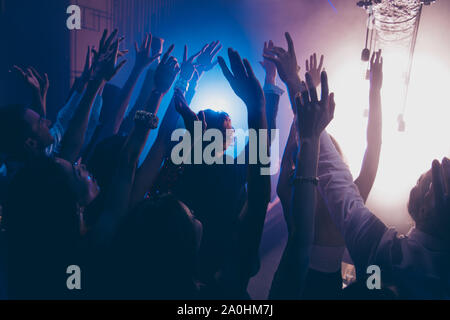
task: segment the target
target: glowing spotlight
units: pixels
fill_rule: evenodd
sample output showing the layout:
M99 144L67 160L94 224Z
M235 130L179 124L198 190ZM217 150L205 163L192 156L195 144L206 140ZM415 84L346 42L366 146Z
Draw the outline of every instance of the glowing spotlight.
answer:
M430 169L432 160L450 155L450 128L447 123L450 118L450 107L447 95L447 80L450 76L450 72L441 57L416 52L413 65L407 103L408 107L404 117L408 124L405 132L398 132L396 123L399 109L402 103L402 82L404 77L398 64L404 63L403 54L394 51L384 54L384 78L382 92L383 128L383 140L380 164L375 184L370 196L368 206L375 212L398 212L394 215L380 217L389 224L405 223L407 214L406 205L410 191L422 173ZM366 144L367 118L361 117L361 110L368 105L368 82L359 76L361 72L357 62L351 62L341 64L334 72L330 73L330 78L336 98L336 116L329 130L340 143L354 177L358 176L363 158ZM344 78L347 81L337 81Z
M198 92L196 94L190 105L195 112L206 109L211 109L217 111L225 111L230 117L234 128L240 128L246 131L248 129L247 120L247 112L246 107L242 100L238 97L236 95L230 87L220 70L206 74L205 75L205 79L202 78L199 84ZM238 147L235 155L242 151L243 147ZM239 134L240 130L236 132ZM229 149L227 153L231 152Z

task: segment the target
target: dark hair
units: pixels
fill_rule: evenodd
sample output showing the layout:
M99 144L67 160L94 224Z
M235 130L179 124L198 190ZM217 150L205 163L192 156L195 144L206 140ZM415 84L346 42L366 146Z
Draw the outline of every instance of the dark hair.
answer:
M0 108L0 152L15 156L21 157L25 154L24 145L25 141L31 134L31 129L24 119L26 108L22 105L11 104Z
M195 277L197 248L195 228L192 221L179 201L171 193L153 198L144 200L133 212L127 222L123 224L113 247L113 254L117 255L118 261L115 265L119 266L122 271L126 270L123 280L127 291L135 293L133 298L147 298L170 299L192 298L196 293Z
M79 223L76 196L69 183L69 178L63 168L51 158L40 156L25 165L15 176L9 186L4 209L4 225L6 229L8 240L8 254L10 294L13 297L25 298L58 297L66 291L64 278L67 265L76 264L75 255L79 237ZM33 271L28 270L32 265Z
M224 128L224 122L227 118L231 118L230 117L226 112L220 111L216 111L209 109L204 109L206 110L201 110L204 112L205 118L208 128L213 128L221 130L225 129Z

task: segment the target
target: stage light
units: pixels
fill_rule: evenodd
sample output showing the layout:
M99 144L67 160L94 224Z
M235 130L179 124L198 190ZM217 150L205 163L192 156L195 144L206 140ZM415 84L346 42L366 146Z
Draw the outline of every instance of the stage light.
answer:
M382 97L383 125L383 141L379 168L375 184L370 196L368 206L375 212L398 212L394 215L382 218L389 223L405 223L406 206L410 190L415 184L420 175L430 169L432 160L450 156L450 128L447 123L450 118L450 106L447 95L448 90L447 85L450 73L443 59L430 53L417 52L413 63L408 100L408 108L404 117L408 124L405 132L398 132L396 123L399 108L402 103L402 88L399 84L404 76L397 66L404 62L402 52L388 51L384 57ZM361 78L358 60L344 54L347 60L329 74L337 105L335 118L328 130L337 140L341 146L354 178L358 177L366 146L367 118L361 117L361 110L368 106L368 82Z
M248 129L247 120L247 110L245 105L241 99L237 97L224 77L220 69L217 66L217 69L205 75L205 79L202 78L199 84L198 91L194 97L190 105L193 111L197 112L206 109L211 109L217 111L224 111L229 115L232 121L232 126L237 129L239 128L245 131ZM235 155L236 156L243 150L243 146L236 146ZM241 130L237 130L236 135L242 134ZM226 153L229 154L232 152L229 147Z
M367 62L367 68L369 68L369 60L370 52L374 52L382 48L384 53L388 50L394 51L400 57L395 59L397 63L394 67L403 72L400 82L396 84L397 89L401 85L400 95L401 101L400 108L396 117L398 131L402 132L406 130L406 124L404 115L406 111L411 71L423 4L429 5L433 1L413 0L380 0L374 1L371 0L367 1L360 1L356 4L365 9L368 15L366 31L365 46L361 55L361 60Z

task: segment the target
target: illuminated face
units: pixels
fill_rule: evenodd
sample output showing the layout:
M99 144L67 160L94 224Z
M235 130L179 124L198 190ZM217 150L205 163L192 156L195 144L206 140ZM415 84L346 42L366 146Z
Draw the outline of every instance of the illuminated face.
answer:
M61 165L69 177L70 184L75 193L76 193L78 202L81 206L85 206L89 204L99 195L100 189L96 181L91 174L87 171L85 166L77 163L73 164L66 160L59 158L55 158L56 162Z
M30 109L26 109L24 116L24 121L30 126L32 134L32 138L37 144L33 147L40 149L44 149L50 145L54 142L54 137L50 133L50 129L51 121L46 119L42 117L34 111Z

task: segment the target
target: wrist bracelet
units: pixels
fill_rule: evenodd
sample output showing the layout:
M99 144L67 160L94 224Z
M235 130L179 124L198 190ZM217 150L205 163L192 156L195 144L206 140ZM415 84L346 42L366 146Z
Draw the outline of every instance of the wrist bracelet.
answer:
M318 177L305 177L300 176L296 177L293 177L291 181L292 186L293 185L297 183L311 183L316 186L318 185L319 179Z
M146 111L140 110L138 110L135 115L134 120L135 122L140 124L146 127L146 128L155 129L158 127L159 120L158 117L154 114Z

